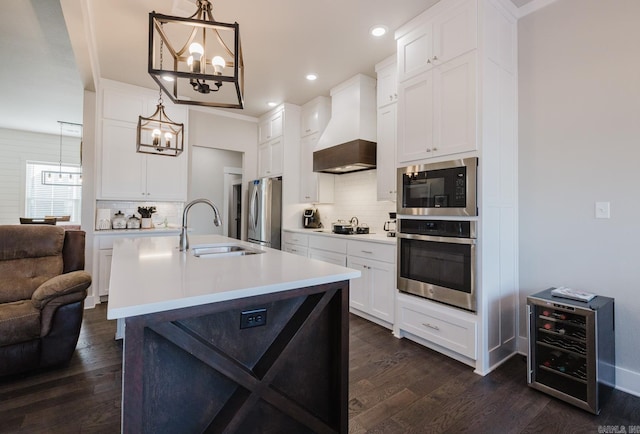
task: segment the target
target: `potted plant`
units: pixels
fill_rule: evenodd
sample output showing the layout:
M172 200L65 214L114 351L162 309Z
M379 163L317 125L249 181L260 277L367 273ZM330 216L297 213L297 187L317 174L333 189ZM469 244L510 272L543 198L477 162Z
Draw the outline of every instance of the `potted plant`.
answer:
M151 228L152 226L152 222L151 218L152 214L156 212L156 207L154 206L150 206L148 207L138 207L138 212L141 216L141 228Z

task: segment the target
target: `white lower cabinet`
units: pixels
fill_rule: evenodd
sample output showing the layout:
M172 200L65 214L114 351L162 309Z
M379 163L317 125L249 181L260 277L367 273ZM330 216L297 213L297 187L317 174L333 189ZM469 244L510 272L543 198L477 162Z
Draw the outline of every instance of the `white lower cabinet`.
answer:
M395 246L391 245L353 240L348 242L348 248L347 266L362 271L362 277L358 279L352 279L350 283L350 311L385 327L392 329L394 324L395 296L396 290L394 257L395 259Z
M308 257L308 236L305 234L301 234L293 232L283 231L282 238L282 249L283 251L305 257Z
M452 357L473 366L477 356L476 351L477 319L474 315L417 297L400 293L397 297L397 318L394 332L399 337L406 337L416 341L426 346L431 347Z
M309 235L309 245L308 258L317 259L322 261L331 263L342 266L346 266L347 240L319 235Z
M98 296L103 296L108 295L109 289L109 283L111 266L112 258L112 249L101 249L98 253L98 262L99 266L98 277Z

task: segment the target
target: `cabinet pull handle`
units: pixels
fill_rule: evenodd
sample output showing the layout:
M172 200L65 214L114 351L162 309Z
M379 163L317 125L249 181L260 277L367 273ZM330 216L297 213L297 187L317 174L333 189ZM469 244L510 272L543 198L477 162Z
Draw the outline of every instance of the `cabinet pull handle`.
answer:
M428 323L423 323L423 326L436 330L440 331L439 327Z
M370 254L374 253L372 251L362 250L361 251L363 253Z

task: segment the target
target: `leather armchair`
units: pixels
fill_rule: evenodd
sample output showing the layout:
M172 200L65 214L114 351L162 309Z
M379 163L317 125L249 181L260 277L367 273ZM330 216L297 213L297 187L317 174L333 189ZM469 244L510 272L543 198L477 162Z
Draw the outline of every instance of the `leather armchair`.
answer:
M65 231L63 227L44 225L0 225L0 376L18 373L68 362L73 354L78 340L87 290L91 283L91 276L84 269L85 231Z

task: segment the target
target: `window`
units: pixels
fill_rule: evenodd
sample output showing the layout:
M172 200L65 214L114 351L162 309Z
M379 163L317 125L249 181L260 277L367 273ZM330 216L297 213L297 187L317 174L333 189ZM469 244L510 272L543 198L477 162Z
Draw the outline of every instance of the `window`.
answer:
M78 166L69 166L54 164L27 162L26 167L25 212L25 217L40 218L47 216L64 216L69 215L72 222L80 222L82 189L81 185L82 169ZM50 183L45 181L49 179Z

